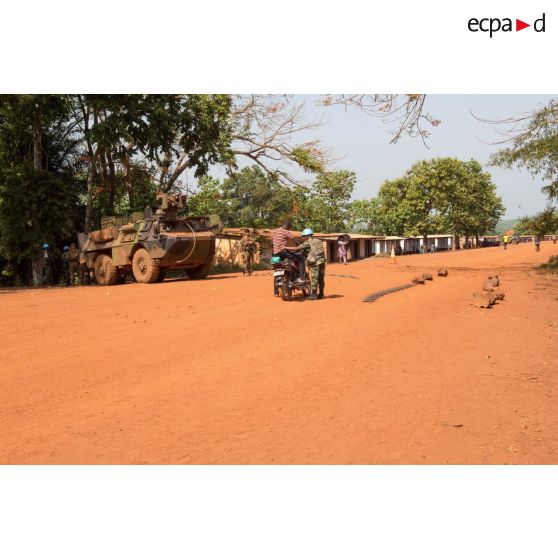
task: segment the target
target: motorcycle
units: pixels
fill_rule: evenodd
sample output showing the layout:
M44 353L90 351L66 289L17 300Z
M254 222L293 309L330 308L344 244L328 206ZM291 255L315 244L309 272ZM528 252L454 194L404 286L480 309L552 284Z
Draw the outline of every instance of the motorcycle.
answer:
M278 256L274 256L271 261L272 265L274 280L274 293L279 296L284 301L290 301L295 290L300 290L304 297L310 296L311 292L311 286L308 274L301 282L299 279L299 270L298 263L292 259L284 258L283 259Z

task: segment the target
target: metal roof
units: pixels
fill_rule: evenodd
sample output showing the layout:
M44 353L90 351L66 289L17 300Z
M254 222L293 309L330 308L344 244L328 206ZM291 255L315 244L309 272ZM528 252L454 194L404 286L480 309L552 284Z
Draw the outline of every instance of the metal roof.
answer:
M334 240L344 234L348 234L352 240L394 240L417 239L424 238L421 236L406 237L400 236L365 235L365 234L340 232L334 233L325 233L315 232L314 236L324 240ZM241 236L243 235L244 228L227 227L222 229L222 234L226 235ZM271 238L271 233L272 229L256 229L257 234ZM435 234L433 235L427 235L427 238L451 238L452 234ZM300 231L291 231L294 237L298 238L302 236Z

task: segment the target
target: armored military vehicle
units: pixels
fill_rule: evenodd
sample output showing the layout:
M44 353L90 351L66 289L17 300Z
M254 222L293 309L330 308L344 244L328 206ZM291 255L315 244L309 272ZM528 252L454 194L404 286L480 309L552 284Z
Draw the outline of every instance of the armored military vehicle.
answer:
M203 279L208 275L215 250L214 228L207 217L191 217L183 218L176 216L183 203L183 198L160 193L157 197L160 206L153 208L146 208L143 213L136 213L129 217L104 217L101 222L101 229L78 235L80 247L80 264L93 271L97 283L101 285L112 285L118 282L120 277L131 271L136 281L142 283L151 283L163 280L167 269L184 269L191 279Z

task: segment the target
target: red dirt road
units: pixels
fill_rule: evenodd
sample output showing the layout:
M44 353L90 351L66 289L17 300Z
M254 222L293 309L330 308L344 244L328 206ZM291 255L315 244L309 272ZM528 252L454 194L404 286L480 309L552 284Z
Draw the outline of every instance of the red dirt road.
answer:
M434 254L400 257L395 266L387 260L372 259L326 269L327 300L284 302L273 297L271 275L261 272L249 279L234 274L201 281L167 281L163 284L43 289L1 293L0 463L250 463L254 464L285 463L558 463L558 282L532 272L532 267L558 251L558 247L544 241L540 255L529 245ZM471 291L479 289L488 272L499 272L506 300L488 311L470 306ZM418 271L434 271L441 266L447 267L450 275L369 303L360 302L364 294L405 283Z

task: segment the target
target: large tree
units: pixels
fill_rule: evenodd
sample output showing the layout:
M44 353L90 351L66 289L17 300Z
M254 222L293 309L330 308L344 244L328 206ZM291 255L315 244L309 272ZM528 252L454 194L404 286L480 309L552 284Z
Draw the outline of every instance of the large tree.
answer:
M357 199L352 202L349 211L350 217L348 222L349 228L363 233L375 235L382 235L386 233L386 220L380 209L380 203L378 198L372 198L370 199Z
M71 237L74 224L74 214L72 210L76 205L76 193L69 181L46 171L36 172L31 168L0 170L0 255L13 264L19 265L36 257L41 250L41 246L45 241L56 250L56 246L67 242Z
M323 122L308 115L304 101L300 101L291 95L231 95L230 100L230 157L225 164L233 171L247 163L255 164L282 184L291 186L299 183L300 170L315 174L328 173L336 158L330 147L322 144L316 135ZM425 96L416 94L401 95L391 94L369 95L325 95L317 97L316 104L326 107L340 105L352 110L358 110L367 116L382 118L386 124L393 126L391 143L395 143L405 136L418 137L425 141L432 127L439 125L440 121L432 117L425 109ZM178 178L185 169L189 158L188 151L178 149L175 153L170 153L169 162L175 169L174 177Z
M515 227L515 232L519 234L535 235L542 237L547 234L556 234L558 231L558 210L553 205L548 205L544 210L531 217L525 217L519 220Z
M380 188L378 195L380 202L381 211L385 213L386 221L392 228L389 233L395 235L422 236L426 239L426 235L444 231L446 223L440 210L443 204L443 191L428 162L422 161L414 165L402 178L391 181L386 181Z
M457 248L460 236L470 237L474 235L478 239L479 235L493 230L505 211L502 201L496 194L496 188L489 173L483 171L482 167L476 160L462 161L452 158L442 158L431 162L440 179L439 183L443 196L441 211L454 237L454 243Z
M304 189L296 186L292 187L286 187L273 177L267 174L257 165L242 168L222 181L209 177L200 178L196 192L189 197L188 210L194 214L218 214L225 226L236 227L271 228L277 226L280 221L296 217L296 208L304 200Z
M465 162L452 158L438 158L427 161L419 161L400 179L385 182L378 193L379 209L391 234L421 236L426 240L428 234L450 232L454 235L454 247L458 247L458 240L461 235L469 236L481 234L493 228L503 213L504 208L489 174L483 171L481 165L473 160Z
M0 251L4 258L12 264L20 263L23 257L32 263L33 284L38 285L42 283L41 244L56 232L64 232L64 226L73 205L69 202L72 198L68 190L72 172L73 146L62 123L66 121L70 112L70 98L66 95L7 95L0 97L0 226L2 236ZM49 218L45 213L46 207L52 212ZM67 200L68 206L61 206L61 200Z
M543 190L551 200L558 200L558 99L553 99L547 104L524 115L498 120L482 120L496 126L504 138L498 144L507 145L491 157L491 164L507 168L517 167L526 169L534 175L540 175L545 182Z
M171 192L184 170L194 168L196 176L202 176L212 164L229 162L230 128L229 124L230 100L228 95L76 95L74 99L74 117L79 126L83 139L84 156L88 162L87 185L87 204L86 227L90 227L95 194L108 192L108 207L114 206L119 190L124 190L128 198L130 209L140 209L139 202L144 203L145 195L136 196L136 187L149 180L153 183L152 196L157 188Z
M346 170L340 170L319 174L309 188L304 206L301 214L306 220L305 225L321 232L343 232L349 225L351 218L350 212L352 196L356 181L356 176L354 172Z

